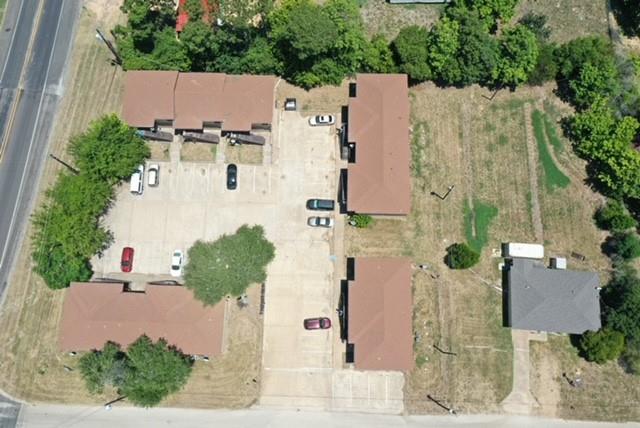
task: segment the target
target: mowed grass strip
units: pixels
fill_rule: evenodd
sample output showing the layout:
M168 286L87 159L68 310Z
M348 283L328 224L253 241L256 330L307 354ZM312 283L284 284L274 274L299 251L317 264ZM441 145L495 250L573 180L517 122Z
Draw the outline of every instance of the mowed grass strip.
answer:
M557 133L555 124L551 120L548 115L543 113L542 115L547 139L553 148L556 154L563 153L564 147Z
M537 144L540 162L541 162L544 170L545 185L547 190L551 191L555 188L564 188L568 186L570 182L569 178L557 167L549 151L545 131L545 124L543 116L543 113L538 110L534 110L532 113L532 120L534 129L534 133Z
M465 236L468 243L474 250L481 252L482 248L487 244L489 237L488 230L491 223L498 213L498 209L492 205L484 203L474 198L473 203L473 207L470 207L468 202L465 203L464 212L465 232Z

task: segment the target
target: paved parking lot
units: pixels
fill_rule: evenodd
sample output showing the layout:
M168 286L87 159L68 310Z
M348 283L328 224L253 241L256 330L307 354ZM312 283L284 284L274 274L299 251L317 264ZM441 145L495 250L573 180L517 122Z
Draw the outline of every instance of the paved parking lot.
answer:
M154 188L146 187L142 196L129 194L128 184L119 190L116 203L105 219L106 226L114 232L115 243L101 256L92 261L97 277L130 278L140 282L168 278L171 255L176 248L185 251L198 239L215 240L223 234L233 233L243 224L263 224L267 237L276 245L276 257L269 266L266 285L260 406L391 412L402 412L403 374L384 372L360 372L342 367L344 346L340 341L336 310L339 291L339 279L344 277L343 232L345 218L334 211L336 225L333 229L313 228L306 225L307 216L323 213L307 211L304 203L311 197L336 199L339 167L337 138L333 127L312 127L298 112L274 112L272 144L265 146L263 165L238 165L238 190L226 190L224 154L220 152L217 163L179 162L179 142L172 143L169 162L160 162L160 185ZM335 328L322 331L305 331L302 325L303 318L329 316ZM135 248L133 275L119 273L120 253L126 245Z

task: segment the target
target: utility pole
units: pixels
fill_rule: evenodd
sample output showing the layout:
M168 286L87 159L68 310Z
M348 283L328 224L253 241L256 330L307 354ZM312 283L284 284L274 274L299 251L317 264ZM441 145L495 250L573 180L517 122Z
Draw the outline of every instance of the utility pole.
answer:
M457 415L457 414L453 408L448 407L442 403L438 400L431 396L432 395L427 394L427 398L431 401L433 402L440 407L445 410L450 414Z
M113 44L107 39L105 37L99 29L96 29L96 37L102 41L108 48L111 51L115 58L114 62L118 65L122 65L122 60Z
M80 174L78 173L80 172L69 164L60 159L54 155L53 154L49 154L50 157L60 163L67 168L73 173L76 175Z

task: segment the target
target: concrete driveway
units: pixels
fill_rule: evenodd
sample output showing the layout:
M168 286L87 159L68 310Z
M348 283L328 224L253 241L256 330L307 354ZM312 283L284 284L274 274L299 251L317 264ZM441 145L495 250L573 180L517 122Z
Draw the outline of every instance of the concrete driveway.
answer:
M339 293L339 279L344 278L343 232L345 219L335 211L331 213L306 210L305 203L310 198L336 199L339 168L338 143L334 127L310 127L306 118L295 112L275 111L271 145L264 146L264 165L238 165L238 189L233 191L226 190L224 154L220 152L217 163L180 162L179 157L179 138L170 146L170 162L160 162L160 186L153 188L146 186L142 195L131 195L127 185L118 190L116 203L103 221L114 234L115 242L101 257L92 259L96 277L125 278L133 282L134 289L149 280L168 279L171 254L176 248L185 251L198 239L215 240L223 234L233 233L243 224L259 224L264 226L267 237L276 247L276 256L268 268L265 297L261 398L258 406L268 407L349 410L400 413L403 409L403 375L398 372L363 372L343 367L344 344L340 342L336 311ZM328 330L306 331L303 327L304 318L329 316L335 326ZM133 274L119 273L120 254L125 245L135 248ZM333 229L307 227L307 218L313 215L331 215L337 223Z

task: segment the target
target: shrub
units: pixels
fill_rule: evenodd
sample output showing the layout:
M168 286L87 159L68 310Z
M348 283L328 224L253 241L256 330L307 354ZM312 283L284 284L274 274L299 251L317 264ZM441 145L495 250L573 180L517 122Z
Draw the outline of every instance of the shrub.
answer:
M640 256L640 238L635 232L617 232L606 240L604 245L605 253L609 255L616 255L625 260L631 260Z
M606 204L599 208L594 215L594 218L598 227L605 230L609 230L613 232L621 232L637 226L637 222L628 212L623 204L617 200L609 200Z
M244 293L250 284L263 282L266 278L266 267L275 256L275 246L264 237L264 229L260 226L250 227L244 224L234 235L224 235L214 242L197 241L188 251L187 263L185 267L185 285L194 291L194 296L207 305L214 305L227 295L238 296Z
M474 266L479 260L480 254L472 249L470 246L465 243L455 243L447 248L447 263L450 268L455 269L464 269Z
M79 366L80 372L84 380L88 391L94 394L101 394L106 386L120 387L124 378L124 372L126 369L126 354L121 351L119 345L111 342L107 342L101 351L95 351L84 354L79 361Z
M579 344L584 355L587 360L602 364L608 361L616 359L621 355L624 349L624 337L622 333L606 328L597 332L589 331L582 335Z
M353 214L350 219L354 224L356 227L361 228L365 228L371 225L373 221L373 219L370 215L364 214Z

